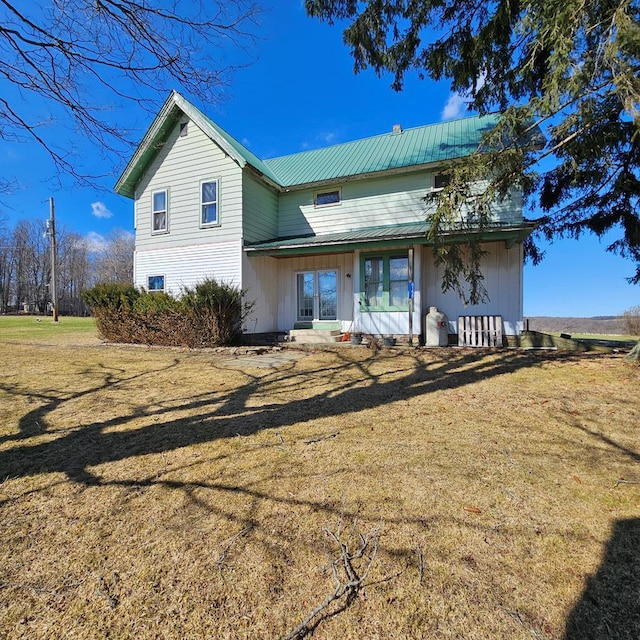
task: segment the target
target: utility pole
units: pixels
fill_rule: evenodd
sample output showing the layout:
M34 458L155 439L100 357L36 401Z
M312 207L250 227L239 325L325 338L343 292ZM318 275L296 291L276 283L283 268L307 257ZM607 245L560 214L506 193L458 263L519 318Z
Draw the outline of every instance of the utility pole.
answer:
M55 217L54 200L52 196L50 199L50 217L47 223L47 230L50 238L51 258L51 266L50 289L51 298L53 309L53 321L58 323L58 308L56 282L56 247L55 224Z

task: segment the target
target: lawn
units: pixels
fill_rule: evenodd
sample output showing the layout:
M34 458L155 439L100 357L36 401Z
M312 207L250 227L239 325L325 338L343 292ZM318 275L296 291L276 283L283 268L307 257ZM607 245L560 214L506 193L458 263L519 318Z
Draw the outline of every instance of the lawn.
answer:
M61 345L65 343L75 345L96 343L97 339L95 321L91 318L84 318L61 316L56 323L51 316L0 316L0 343L22 341L39 344L46 343Z
M228 353L103 345L92 331L41 333L41 321L21 332L0 323L0 638L273 639L289 637L324 639L427 638L575 640L640 636L640 446L640 370L618 355L448 349L372 351L364 347L317 351L279 368L233 367Z

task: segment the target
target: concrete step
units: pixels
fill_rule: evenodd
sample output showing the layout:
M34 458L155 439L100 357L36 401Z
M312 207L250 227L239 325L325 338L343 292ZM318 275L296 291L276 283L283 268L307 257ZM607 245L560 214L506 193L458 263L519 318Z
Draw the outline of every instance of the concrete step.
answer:
M302 344L308 344L333 343L341 341L342 332L338 330L298 329L294 329L289 332L290 341Z

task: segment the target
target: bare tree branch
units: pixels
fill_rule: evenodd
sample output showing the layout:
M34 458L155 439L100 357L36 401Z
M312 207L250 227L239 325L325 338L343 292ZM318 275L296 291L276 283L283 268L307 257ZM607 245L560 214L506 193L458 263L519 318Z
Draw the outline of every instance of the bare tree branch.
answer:
M295 640L303 638L325 618L336 614L343 610L351 604L363 588L375 560L377 553L382 522L365 535L355 532L355 519L350 535L343 530L344 521L341 516L335 531L324 528L324 533L337 549L337 555L331 560L331 569L335 587L333 591L305 617L302 622L281 640ZM345 599L343 607L336 611L328 612L327 609L334 601ZM355 550L351 550L350 543L355 534L359 544ZM325 614L322 618L318 618L321 614Z
M261 10L252 0L175 0L169 3L161 0L55 0L48 4L38 0L25 5L6 0L0 0L0 138L13 142L34 141L48 153L58 174L67 174L81 181L91 182L102 176L88 174L75 155L73 143L56 144L61 126L88 139L103 153L125 159L136 140L114 117L122 103L133 102L149 113L155 113L170 88L176 88L205 103L215 103L240 63L230 64L228 58L243 52L248 60L249 47L256 42L255 29Z

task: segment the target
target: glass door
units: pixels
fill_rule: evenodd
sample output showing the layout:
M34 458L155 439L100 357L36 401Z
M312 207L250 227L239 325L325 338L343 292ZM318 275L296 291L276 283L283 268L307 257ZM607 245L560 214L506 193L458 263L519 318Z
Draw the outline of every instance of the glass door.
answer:
M314 272L297 273L297 317L298 321L312 321L314 317L315 283Z
M297 321L330 320L336 320L338 296L337 287L338 282L336 270L323 270L319 271L310 271L297 274Z
M318 301L318 316L319 320L337 320L337 273L334 269L328 271L319 271L316 273L317 279Z

